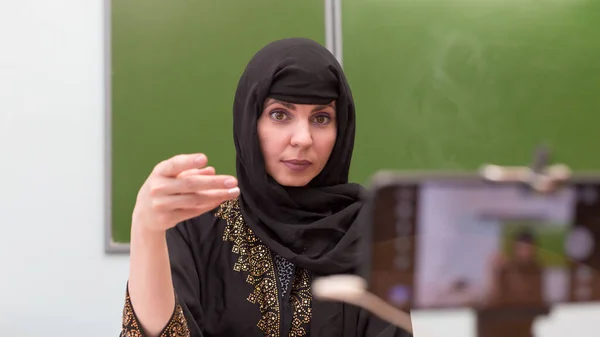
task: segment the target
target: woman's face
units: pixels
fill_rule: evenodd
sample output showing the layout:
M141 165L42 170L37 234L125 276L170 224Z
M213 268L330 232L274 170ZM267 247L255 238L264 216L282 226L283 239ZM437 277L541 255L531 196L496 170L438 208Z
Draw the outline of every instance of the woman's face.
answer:
M311 180L319 174L326 165L335 143L337 134L335 101L325 105L316 105L294 104L283 102L268 98L265 102L263 111L257 122L257 130L262 152L264 157L266 170L269 175L281 185L298 187L307 185Z

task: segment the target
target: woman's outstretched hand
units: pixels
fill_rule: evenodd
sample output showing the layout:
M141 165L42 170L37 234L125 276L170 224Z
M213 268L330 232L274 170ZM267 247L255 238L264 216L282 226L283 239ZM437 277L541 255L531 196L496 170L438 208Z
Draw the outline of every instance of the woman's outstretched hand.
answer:
M132 218L132 227L147 232L163 232L174 226L180 222L200 215L216 207L224 201L237 197L240 192L236 178L229 175L216 175L214 167L207 167L208 159L204 154L184 154L175 156L156 165L152 172L139 190Z

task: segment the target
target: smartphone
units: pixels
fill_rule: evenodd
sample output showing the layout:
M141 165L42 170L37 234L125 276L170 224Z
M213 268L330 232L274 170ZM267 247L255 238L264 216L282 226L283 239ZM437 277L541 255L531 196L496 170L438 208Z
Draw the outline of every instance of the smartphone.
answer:
M366 235L362 247L363 256L366 260L361 275L367 282L368 290L395 307L404 310L458 308L488 308L533 307L563 303L600 301L600 176L575 176L555 192L548 194L537 193L518 183L495 183L484 180L476 174L410 173L381 172L374 177L367 199L365 229Z

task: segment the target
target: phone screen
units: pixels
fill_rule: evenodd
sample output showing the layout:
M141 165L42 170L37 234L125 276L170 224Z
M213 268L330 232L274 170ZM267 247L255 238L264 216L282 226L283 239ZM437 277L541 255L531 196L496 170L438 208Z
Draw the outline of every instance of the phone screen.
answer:
M503 185L491 184L475 179L465 181L433 180L416 182L397 182L378 187L372 198L369 249L370 263L367 277L370 291L401 309L427 309L464 307L477 308L522 307L574 302L600 301L600 248L597 243L600 238L600 184L585 183L569 185L552 195L539 195L525 190L518 184Z

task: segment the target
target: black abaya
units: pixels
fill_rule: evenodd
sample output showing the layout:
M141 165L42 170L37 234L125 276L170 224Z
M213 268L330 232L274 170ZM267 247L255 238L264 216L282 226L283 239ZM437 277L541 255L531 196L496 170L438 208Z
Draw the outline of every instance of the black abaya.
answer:
M225 203L216 210L185 222L168 231L167 238L173 281L177 300L173 316L163 331L161 337L256 337L261 336L276 337L283 336L306 337L410 337L406 331L391 325L357 307L342 303L317 301L312 298L310 288L314 274L303 268L295 267L291 283L283 294L280 278L285 271L277 266L275 255L256 236L244 222L237 199ZM121 337L144 336L128 298L124 312Z

